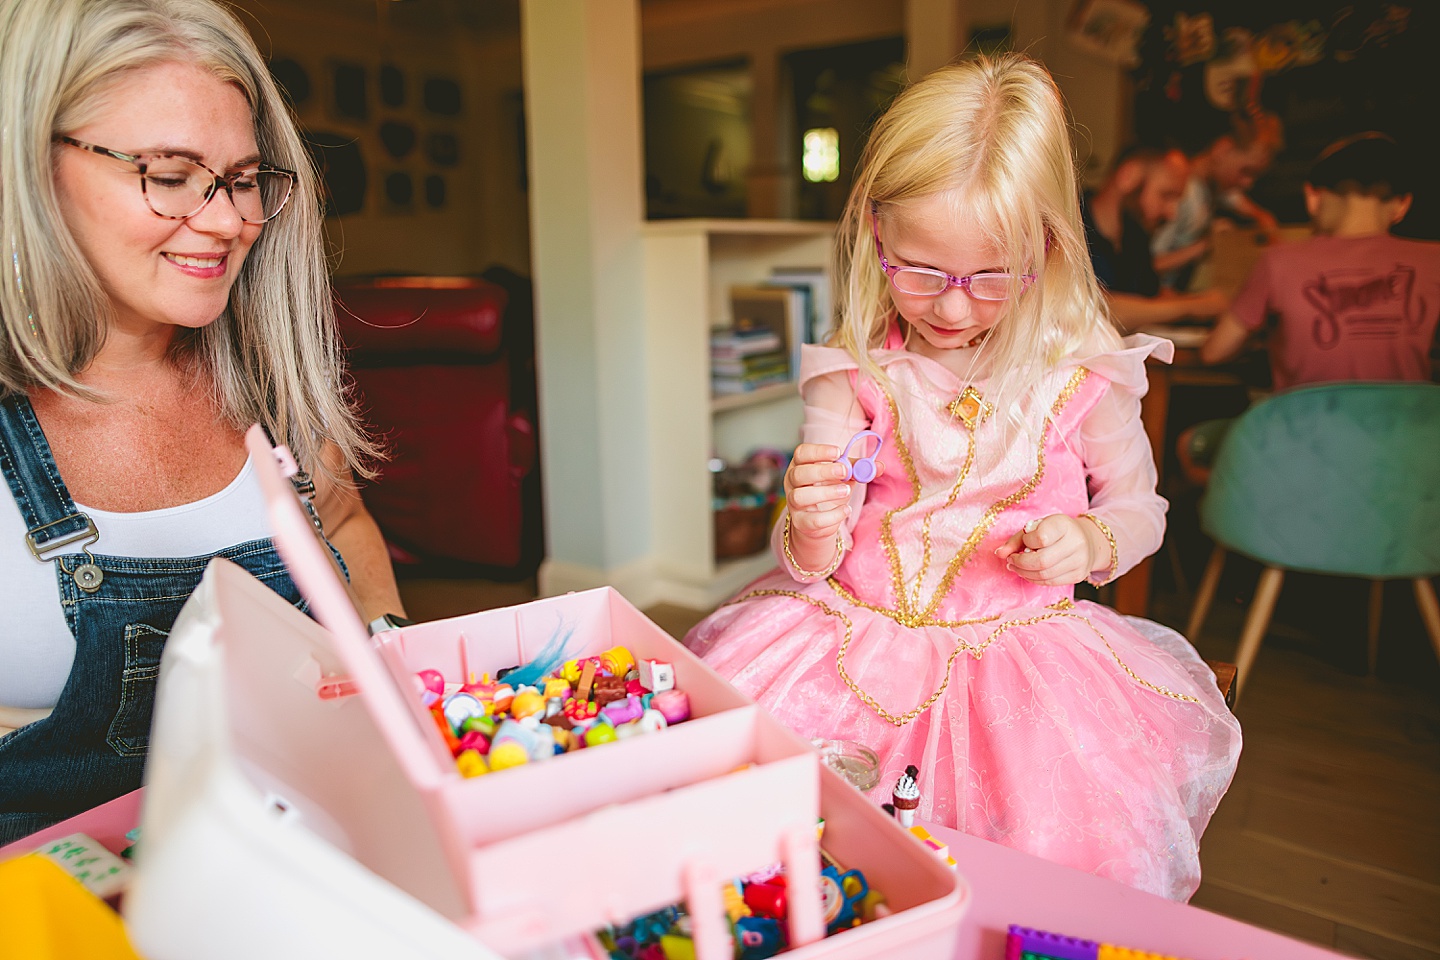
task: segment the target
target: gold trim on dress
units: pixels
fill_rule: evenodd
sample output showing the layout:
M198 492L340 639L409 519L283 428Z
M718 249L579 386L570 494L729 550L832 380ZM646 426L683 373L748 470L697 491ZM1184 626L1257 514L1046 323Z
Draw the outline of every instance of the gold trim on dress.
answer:
M893 420L897 452L912 487L911 501L886 512L880 524L880 537L890 565L897 610L891 610L862 600L831 575L827 582L841 601L887 617L908 628L957 628L1002 620L1004 614L951 621L936 620L933 615L950 590L957 575L1003 510L1021 501L1041 483L1045 472L1045 445L1054 422L1087 378L1089 371L1080 366L1061 389L1042 428L1038 444L1036 472L1017 489L989 507L948 565L945 575L923 611L915 612L931 555L930 518L954 502L973 465L976 449L973 435L969 439L968 453L946 503L927 513L922 528L922 563L913 598L905 588L903 569L892 529L892 517L919 502L921 491L914 463L902 432L898 407L887 389L880 385ZM1199 702L1197 697L1177 693L1139 677L1089 618L1070 612L1076 604L1066 597L1048 606L1052 612L1024 619L1002 622L978 645L958 640L947 661L941 685L921 704L901 715L890 713L858 685L845 669L845 657L853 637L853 620L819 599L793 590L765 589L745 593L725 605L765 596L783 596L801 600L844 623L844 637L836 654L836 670L853 694L880 717L895 726L903 726L924 714L947 690L955 660L964 652L979 660L987 649L1010 629L1061 617L1079 620L1092 630L1127 676L1137 684L1159 694L1185 702ZM1112 574L1119 561L1113 537L1103 523L1096 521L1112 544ZM960 399L972 392L981 405L985 401L969 386ZM980 420L989 415L982 406Z
M1042 480L1045 472L1045 447L1053 423L1090 374L1086 368L1078 367L1058 394L1042 429L1037 446L1037 467L1035 473L1010 495L990 505L947 566L945 574L923 610L916 612L924 574L928 572L930 548L928 536L930 518L954 501L973 461L975 446L973 434L969 437L970 449L957 481L945 503L928 513L922 526L922 563L913 600L904 586L905 580L898 547L893 538L892 517L918 502L920 490L909 449L902 432L897 406L889 391L882 388L894 422L895 445L912 484L912 500L887 512L880 525L882 545L890 562L893 587L899 614L915 623L931 620L951 588L961 568L972 556L979 543L989 532L999 514L1029 496Z
M939 686L925 701L906 713L895 715L883 708L850 677L844 666L844 659L853 635L848 618L846 634L836 657L837 671L850 690L882 719L897 727L902 727L920 716L940 698L948 687L954 663L961 653L967 653L977 661L981 659L985 651L1007 631L1015 627L1027 626L1057 618L1066 618L1078 620L1090 628L1105 646L1121 669L1137 684L1161 695L1185 702L1198 703L1198 698L1173 692L1166 687L1143 680L1120 656L1101 631L1086 617L1073 613L1057 611L1020 620L1006 622L997 627L979 645L958 641L946 661L943 678ZM817 601L813 601L819 606L825 606Z

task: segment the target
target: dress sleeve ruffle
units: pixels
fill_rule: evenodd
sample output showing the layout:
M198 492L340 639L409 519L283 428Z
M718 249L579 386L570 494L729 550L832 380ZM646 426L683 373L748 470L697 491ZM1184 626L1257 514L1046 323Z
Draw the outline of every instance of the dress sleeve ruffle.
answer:
M1137 332L1124 338L1120 349L1106 349L1087 354L1083 350L1076 361L1079 365L1105 377L1111 384L1136 397L1143 396L1148 388L1148 382L1145 363L1151 357L1166 363L1172 362L1174 354L1174 344L1170 340Z
M1084 417L1074 441L1086 467L1090 496L1090 513L1112 544L1114 556L1098 570L1092 572L1092 582L1108 581L1126 572L1161 547L1165 528L1166 501L1156 493L1157 475L1150 444L1141 419L1141 399L1148 385L1145 363L1151 356L1168 363L1173 357L1173 342L1142 333L1125 337L1121 349L1100 351L1078 361L1088 369L1104 376L1110 385Z
M809 344L803 344L801 348L799 379L798 385L803 395L806 384L815 378L839 371L858 370L858 362L843 348Z

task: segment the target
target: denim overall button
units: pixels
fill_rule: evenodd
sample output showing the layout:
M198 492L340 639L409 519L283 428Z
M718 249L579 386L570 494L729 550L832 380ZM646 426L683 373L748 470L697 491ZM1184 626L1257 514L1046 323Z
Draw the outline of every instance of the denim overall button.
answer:
M92 593L99 589L104 577L103 572L100 567L93 563L85 563L77 567L73 574L73 578L80 589L88 593Z

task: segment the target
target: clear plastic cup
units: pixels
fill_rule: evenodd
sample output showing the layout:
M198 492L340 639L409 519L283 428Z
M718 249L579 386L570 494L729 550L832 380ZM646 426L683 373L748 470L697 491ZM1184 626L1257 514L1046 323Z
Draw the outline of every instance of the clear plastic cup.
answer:
M821 755L822 761L862 792L868 791L878 784L880 774L877 754L872 749L858 742L841 739L816 739L811 741Z

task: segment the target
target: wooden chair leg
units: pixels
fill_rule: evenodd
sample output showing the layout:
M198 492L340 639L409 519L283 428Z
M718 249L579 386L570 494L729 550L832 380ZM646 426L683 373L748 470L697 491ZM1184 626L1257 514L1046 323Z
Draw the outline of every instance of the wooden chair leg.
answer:
M1438 658L1440 656L1440 606L1434 588L1429 579L1421 577L1414 580L1414 590L1418 606L1428 634Z
M1368 615L1367 644L1367 663L1368 675L1374 676L1377 670L1380 630L1384 589L1384 581L1374 580L1371 584Z
M1267 567L1262 573L1243 628L1236 657L1236 702L1240 698L1250 668L1256 656L1270 619L1283 582L1284 571L1276 567Z
M1172 537L1165 537L1165 546L1177 590L1181 596L1187 595L1191 592L1185 575L1178 545Z
M1213 550L1198 588L1185 634L1188 640L1193 644L1197 642L1202 627L1217 588L1224 565L1226 553L1225 549L1217 543Z

